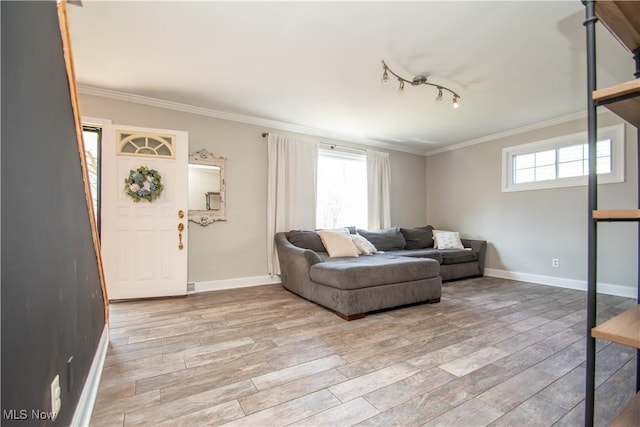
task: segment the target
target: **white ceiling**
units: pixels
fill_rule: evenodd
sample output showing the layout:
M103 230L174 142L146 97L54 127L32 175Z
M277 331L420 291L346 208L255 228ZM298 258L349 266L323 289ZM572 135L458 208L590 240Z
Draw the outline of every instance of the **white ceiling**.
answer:
M586 108L586 87L584 9L580 1L556 2L221 2L149 1L123 2L83 0L83 7L68 7L77 81L82 85L135 94L220 111L290 124L352 139L380 141L405 150L426 152L451 144L460 143L580 112ZM607 32L598 30L599 86L632 79L633 62L630 56ZM450 96L436 104L437 89L428 86L406 87L403 95L397 94L397 85L381 86L382 58L397 73L410 80L417 74L428 74L430 82L447 86L461 95L460 108L453 110Z

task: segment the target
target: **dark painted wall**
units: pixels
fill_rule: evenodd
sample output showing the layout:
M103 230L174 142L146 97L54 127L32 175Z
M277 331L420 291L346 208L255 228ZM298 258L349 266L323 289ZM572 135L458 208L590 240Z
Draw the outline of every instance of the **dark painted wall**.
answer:
M104 327L103 304L85 197L55 2L1 2L1 230L1 386L2 426L21 425L69 425L73 416ZM32 419L32 410L51 412L50 385L56 374L60 374L62 407L56 422ZM67 360L73 356L71 385L67 380ZM10 410L18 410L12 416L19 418L27 411L27 421L11 420Z

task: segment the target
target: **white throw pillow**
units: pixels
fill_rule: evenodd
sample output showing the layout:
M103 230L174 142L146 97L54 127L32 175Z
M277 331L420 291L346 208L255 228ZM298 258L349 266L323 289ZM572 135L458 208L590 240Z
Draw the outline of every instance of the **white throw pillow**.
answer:
M434 248L443 249L465 249L462 243L458 232L445 231L441 230L433 230L434 244Z
M359 252L359 254L368 255L372 254L377 253L377 250L373 244L361 235L351 235L352 240Z
M354 244L349 234L347 233L333 231L321 230L316 233L318 233L330 257L358 257L358 250Z

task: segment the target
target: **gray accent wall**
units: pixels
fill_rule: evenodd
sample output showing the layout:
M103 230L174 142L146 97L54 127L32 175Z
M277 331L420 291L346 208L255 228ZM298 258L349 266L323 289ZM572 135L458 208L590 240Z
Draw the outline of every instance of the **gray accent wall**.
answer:
M266 235L267 173L267 144L261 133L271 131L288 134L282 131L190 113L83 94L80 98L81 114L86 116L111 120L116 124L189 131L189 152L204 148L218 156L226 157L226 197L228 221L215 223L206 227L190 222L188 226L189 235L188 276L190 282L205 282L267 275ZM393 225L408 226L426 225L426 193L425 164L423 156L375 148L373 150L390 152L391 174L391 217ZM366 148L356 144L300 135L304 138L315 139L328 144L334 144L356 148Z
M1 405L3 426L70 425L91 367L105 323L103 299L83 182L55 2L2 2L0 3L2 42L2 119L1 200L2 204L1 331L2 358ZM62 407L55 422L42 415L52 411L50 385L56 375L60 378Z
M587 186L527 191L501 192L501 157L503 148L586 131L586 119L580 119L438 154L427 157L427 220L437 228L460 231L463 236L488 240L487 268L527 274L582 281L586 280ZM633 288L637 287L637 225L633 223L600 223L599 228L599 282ZM627 124L625 128L626 146L625 183L601 185L599 189L600 209L637 208L636 129ZM609 113L599 114L599 127L621 123L620 119ZM559 258L559 268L552 267L552 258Z

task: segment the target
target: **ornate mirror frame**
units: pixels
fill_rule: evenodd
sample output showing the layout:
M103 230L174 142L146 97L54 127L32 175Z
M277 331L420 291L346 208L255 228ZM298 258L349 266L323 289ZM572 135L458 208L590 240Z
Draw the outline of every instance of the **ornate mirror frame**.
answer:
M189 220L202 226L206 226L218 221L226 221L226 201L225 170L226 158L222 157L217 157L205 149L203 149L189 155L189 164L193 164L211 166L216 166L220 168L220 208L215 210L189 210L188 215Z

